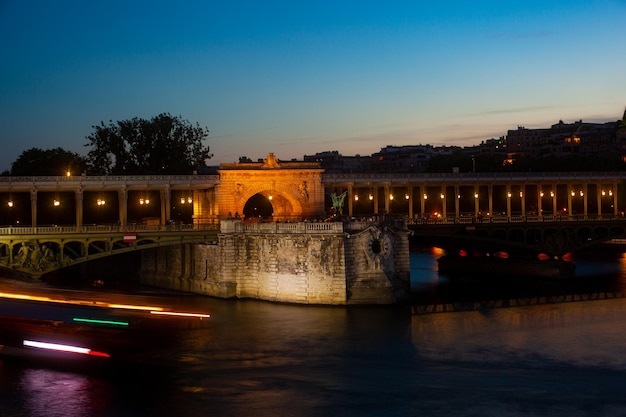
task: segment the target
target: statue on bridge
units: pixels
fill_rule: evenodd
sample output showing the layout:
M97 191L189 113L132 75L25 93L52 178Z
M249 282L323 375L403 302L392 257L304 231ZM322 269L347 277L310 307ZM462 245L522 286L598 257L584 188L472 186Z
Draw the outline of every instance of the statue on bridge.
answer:
M344 191L342 194L338 195L337 194L333 192L331 195L331 197L335 214L343 215L343 211L344 201L348 191Z

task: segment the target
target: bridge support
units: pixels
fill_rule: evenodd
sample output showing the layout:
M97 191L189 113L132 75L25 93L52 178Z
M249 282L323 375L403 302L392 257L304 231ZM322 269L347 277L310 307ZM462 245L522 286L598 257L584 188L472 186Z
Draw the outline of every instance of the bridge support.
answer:
M394 304L408 295L410 267L409 262L408 232L403 222L400 226L389 223L360 223L356 224L330 223L243 223L239 220L223 220L217 241L210 244L182 245L142 251L141 281L150 285L224 298L249 298L288 303L340 305L355 304Z

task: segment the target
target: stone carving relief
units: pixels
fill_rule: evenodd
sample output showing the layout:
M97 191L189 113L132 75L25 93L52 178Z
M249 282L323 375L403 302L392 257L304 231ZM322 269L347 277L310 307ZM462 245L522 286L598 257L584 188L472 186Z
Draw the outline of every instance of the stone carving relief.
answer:
M50 246L51 245L44 244L40 246L37 242L23 242L20 247L17 254L13 261L12 266L16 267L27 268L33 271L43 271L59 267L60 264L54 251Z

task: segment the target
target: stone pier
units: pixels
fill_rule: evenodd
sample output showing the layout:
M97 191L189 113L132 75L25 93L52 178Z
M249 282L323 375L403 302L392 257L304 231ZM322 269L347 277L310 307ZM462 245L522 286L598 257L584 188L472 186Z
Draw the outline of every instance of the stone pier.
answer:
M244 223L237 219L222 220L220 233L216 242L170 246L143 251L140 276L143 283L160 287L224 298L247 298L289 303L335 305L362 304L394 304L407 296L410 290L410 276L408 232L404 221L363 222L343 223L339 222L321 223L308 222L290 223Z

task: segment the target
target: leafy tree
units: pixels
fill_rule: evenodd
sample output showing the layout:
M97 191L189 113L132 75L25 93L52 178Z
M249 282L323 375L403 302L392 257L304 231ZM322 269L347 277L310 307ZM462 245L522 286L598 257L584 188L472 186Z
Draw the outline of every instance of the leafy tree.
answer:
M137 118L115 122L109 121L109 125L103 122L98 126L92 126L94 130L87 138L92 149L88 153L89 172L96 175L137 174L187 174L198 168L206 166L206 161L213 156L209 151L209 147L203 145L203 140L208 137L208 130L178 117L174 117L166 112L148 120Z
M39 148L31 148L23 152L12 165L11 172L11 176L54 176L65 175L68 171L75 175L79 175L85 171L87 164L85 158L76 153L58 147L53 149L43 150Z

